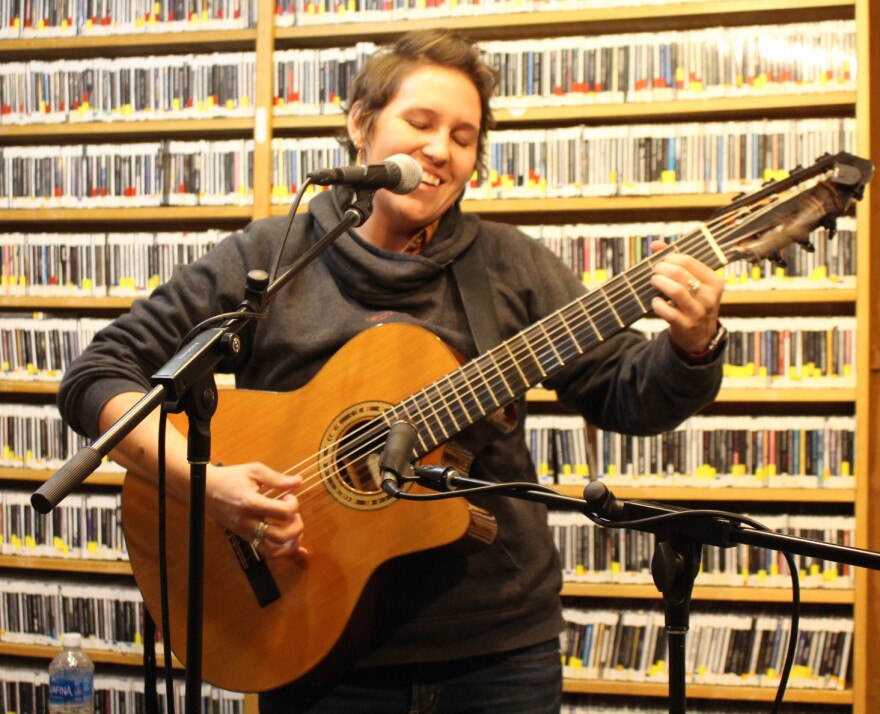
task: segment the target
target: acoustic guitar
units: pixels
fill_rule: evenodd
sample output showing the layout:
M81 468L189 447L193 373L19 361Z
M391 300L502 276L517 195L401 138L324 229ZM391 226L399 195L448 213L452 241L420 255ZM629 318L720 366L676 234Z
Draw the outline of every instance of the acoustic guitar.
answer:
M344 346L306 387L288 394L238 390L223 391L212 423L213 461L231 464L261 461L279 471L301 473L304 482L297 492L306 526L305 543L312 555L305 565L285 560L263 561L249 544L208 519L206 524L203 677L211 684L235 691L261 691L306 678L330 668L357 625L360 600L378 566L400 556L465 541L488 544L496 532L493 518L461 498L424 504L393 499L381 491L377 463L391 424L403 419L417 427L416 457L427 463L444 462L466 471L471 457L453 444L452 438L512 402L581 354L646 315L657 292L650 284L654 264L671 250L690 254L716 269L736 260L756 261L775 256L792 241L807 245L807 235L819 225L829 226L859 198L874 169L868 161L841 152L731 203L698 229L465 365L435 336L421 328L397 324L382 325L363 332ZM129 472L123 487L123 525L135 579L150 613L160 615L157 503L156 483ZM170 645L180 659L186 654L188 506L169 497L167 503Z

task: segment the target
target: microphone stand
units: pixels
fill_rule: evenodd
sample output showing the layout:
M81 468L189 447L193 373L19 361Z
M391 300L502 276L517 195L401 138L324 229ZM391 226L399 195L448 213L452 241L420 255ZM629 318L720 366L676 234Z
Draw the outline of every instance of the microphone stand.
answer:
M442 492L460 491L463 497L472 489L493 490L504 495L580 512L600 525L613 525L655 534L656 542L651 568L654 583L663 596L668 649L669 675L669 714L683 714L686 710L686 637L689 627L689 608L695 579L699 571L702 545L712 545L725 548L740 544L754 546L876 570L880 570L880 553L831 543L744 527L733 518L725 518L723 512L710 515L677 506L648 501L616 499L603 482L595 480L585 487L583 500L574 499L531 484L498 484L463 476L448 466L417 466L411 476L402 471L400 481L415 481L424 486ZM431 500L437 497L412 495L392 487L388 492L406 500ZM672 514L679 514L676 519L667 518Z
M218 394L213 372L224 358L238 354L241 350L240 332L268 307L274 295L348 229L362 225L372 213L372 198L376 189L357 188L354 202L346 209L342 220L271 284L267 272L255 270L248 273L244 299L237 310L238 315L227 320L222 326L201 331L151 377L153 387L94 443L81 449L31 495L31 504L38 513L47 514L95 470L112 450L159 405L165 403L171 412L185 411L189 420L187 458L190 465L190 479L185 712L189 714L201 712L201 690L204 575L205 479L211 451L210 423L218 402Z

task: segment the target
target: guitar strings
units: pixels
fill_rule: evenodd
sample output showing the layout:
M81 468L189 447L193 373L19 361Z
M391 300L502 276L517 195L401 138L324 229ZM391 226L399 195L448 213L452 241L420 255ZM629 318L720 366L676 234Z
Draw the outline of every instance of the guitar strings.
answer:
M385 426L388 427L387 420L379 417L363 424L363 426L355 428L336 443L322 449L324 458L328 455L328 452L336 448L341 448L345 439L351 440L356 436L361 439L365 435L363 431L377 428L381 431L373 436L372 441L360 444L360 448L366 448L362 454L354 453L346 455L354 460L375 450L381 445L382 441L385 437L386 432L381 425L377 424L378 421L386 421ZM648 258L635 266L632 271L627 271L627 274L631 273L648 272L653 273L653 269L652 260L659 260L670 251L678 249L690 240L702 237L701 233L702 229L699 229L691 233L681 237L676 243ZM605 329L599 332L608 333L615 332L622 329L616 320L612 319L610 311L599 311L594 322L597 328L601 325ZM615 285L608 285L593 291L589 294L595 299L597 293L604 291L611 298L619 298L622 292L627 292L632 289L628 286L622 286L620 290L617 290ZM454 377L458 376L462 376L469 385L470 383L465 372L469 365L465 365L456 371L439 380L448 382L452 385ZM580 331L588 326L589 321L581 319L577 322L570 321L564 325L562 329L569 329L573 331ZM558 322L563 312L572 308L571 304L529 328L531 330L536 327L540 327L543 322L554 317ZM739 228L734 221L734 224L719 232L718 235L714 236L716 240L724 240L725 234L729 235ZM322 455L320 451L315 456L289 468L285 473L289 473L294 470L305 465L310 460L315 460L315 466ZM701 250L697 250L693 254L703 260L712 256L713 252L712 247ZM725 216L706 224L707 228L712 227L716 225L729 224L731 216ZM320 485L320 481L298 491L298 497L303 498L315 485ZM777 204L768 204L763 208L756 211L754 209L749 215L754 217L766 210L773 208ZM320 471L314 475L304 478L302 486L315 478L321 476ZM560 356L562 364L566 363L570 358L575 356L575 353ZM511 358L510 362L517 362L517 357L509 348L507 349ZM417 399L418 393L403 401L398 406L403 405L408 401L413 401ZM507 360L500 360L495 359L496 369L504 365ZM464 408L466 422L473 421L468 413L466 408ZM287 492L280 493L274 496L269 492L266 493L272 497L283 497ZM616 278L609 282L620 283L625 282ZM588 314L583 307L580 311L585 317ZM485 357L491 356L494 350L483 356ZM552 333L548 332L547 335L549 340ZM585 298L581 298L576 303L581 302ZM624 274L621 274L618 278L622 278ZM521 357L525 352L520 352ZM556 333L561 331L557 328ZM461 399L459 395L459 401L461 404ZM485 375L482 380L485 382ZM611 325L606 325L609 321ZM387 413L383 414L387 418Z
M439 383L446 382L452 387L451 391L461 408L458 413L465 424L470 425L473 421L462 398L460 387L477 398L494 392L478 363L485 361L493 364L493 372L502 372L520 364L529 351L536 364L542 364L530 347L520 348L518 356L510 348L511 343L525 340L526 333L543 331L550 344L570 333L569 337L595 329L604 338L624 329L614 315L613 307L598 310L593 316L583 303L601 301L604 296L612 307L614 302L627 295L641 297L633 284L653 275L654 265L671 252L682 252L689 242L700 241L690 254L704 262L718 256L703 231L707 229L717 244L722 245L739 230L744 217L752 220L779 206L778 201L769 200L744 208L743 212L721 216L680 237L673 244L654 254L582 297L544 318L509 340L422 389L376 417L357 426L337 441L285 470L285 475L297 470L305 476L295 492L298 499L306 502L310 491L321 484L326 477L321 474L320 462L332 456L333 451L344 452L345 458L355 461L380 448L390 426L388 415L399 410L407 411L406 404L411 402L417 411L421 411L417 403L419 396ZM584 351L578 346L586 343L584 339L569 340L574 346L554 348L560 367ZM280 499L292 491L269 489L263 495ZM475 389L467 374L468 370L478 372L474 377L486 386ZM457 426L455 412L446 404L446 411ZM344 447L358 441L356 450L350 452ZM577 311L577 315L566 320L565 313ZM508 352L501 360L494 352ZM443 442L434 438L437 447ZM444 440L450 438L444 429ZM551 322L551 331L545 328ZM435 420L441 422L435 411ZM798 194L807 189L800 187ZM516 398L515 393L507 403ZM426 445L420 433L419 439Z

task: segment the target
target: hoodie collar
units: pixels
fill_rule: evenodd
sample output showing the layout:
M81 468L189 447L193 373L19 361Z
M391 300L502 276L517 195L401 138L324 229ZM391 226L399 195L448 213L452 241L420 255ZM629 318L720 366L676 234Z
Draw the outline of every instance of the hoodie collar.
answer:
M417 291L428 282L435 279L470 246L477 234L478 219L474 216L462 214L459 205L455 204L443 215L432 239L419 254L398 253L378 248L365 240L353 229L341 235L320 257L344 291L356 300L372 304L388 300L398 300L408 293ZM342 219L343 209L351 201L351 191L335 188L314 196L309 203L309 212L313 219L313 243L317 241Z

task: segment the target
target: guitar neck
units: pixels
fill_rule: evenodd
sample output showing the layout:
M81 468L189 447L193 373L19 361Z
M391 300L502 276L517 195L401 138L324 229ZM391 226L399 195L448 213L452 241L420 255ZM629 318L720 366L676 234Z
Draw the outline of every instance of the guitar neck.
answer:
M524 395L528 390L559 371L571 361L650 313L652 299L661 294L650 284L655 264L672 251L693 255L712 268L719 268L728 261L707 228L703 226L698 230L679 238L676 243L641 262L478 357L396 405L383 415L387 425L402 420L416 426L418 437L416 452L420 458L483 417Z
M650 313L652 299L662 295L650 284L655 265L672 251L692 256L714 270L734 260L777 258L780 249L794 242L806 242L810 232L819 225L831 225L862 192L874 169L869 161L843 152L820 159L812 168L796 170L789 178L774 182L755 193L734 202L708 223L677 239L674 244L650 256L614 278L384 412L382 419L387 427L401 419L415 426L418 434L416 456L422 457L482 418L525 394L529 389L561 370L571 361Z

